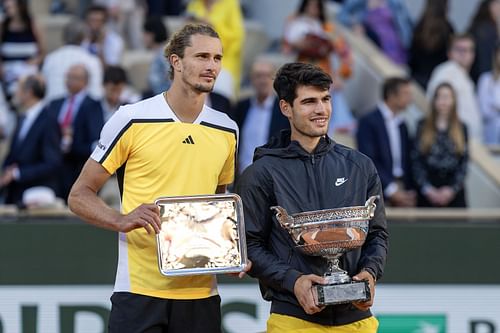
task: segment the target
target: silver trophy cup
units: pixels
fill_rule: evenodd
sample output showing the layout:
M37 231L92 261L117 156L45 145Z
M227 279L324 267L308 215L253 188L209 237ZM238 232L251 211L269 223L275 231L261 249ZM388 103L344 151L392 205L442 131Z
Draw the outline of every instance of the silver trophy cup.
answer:
M355 301L362 301L370 299L370 289L367 281L352 281L347 272L339 267L339 259L344 253L363 245L369 228L369 221L373 218L376 207L375 202L380 196L372 196L366 201L365 206L356 206L305 212L289 215L284 208L277 206L270 207L276 212L276 217L280 224L292 237L298 249L307 255L325 257L328 262L328 268L324 276L328 284L313 287L316 304L321 305L327 305L347 303Z

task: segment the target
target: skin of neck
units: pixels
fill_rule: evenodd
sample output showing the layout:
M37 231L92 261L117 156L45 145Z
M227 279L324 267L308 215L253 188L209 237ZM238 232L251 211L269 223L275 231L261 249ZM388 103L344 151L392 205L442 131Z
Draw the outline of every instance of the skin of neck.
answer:
M194 122L202 110L205 100L207 94L193 91L191 88L181 84L179 79L174 78L174 79L170 88L165 94L167 101L170 107L179 119L183 122L191 123ZM189 104L185 102L189 100Z

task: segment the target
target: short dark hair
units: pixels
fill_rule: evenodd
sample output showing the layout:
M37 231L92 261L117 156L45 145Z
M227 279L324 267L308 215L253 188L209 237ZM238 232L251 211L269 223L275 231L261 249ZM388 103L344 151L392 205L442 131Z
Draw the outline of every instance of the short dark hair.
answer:
M389 97L390 96L395 95L398 93L401 86L410 84L410 79L402 77L390 77L385 80L382 87L382 96L384 101L388 99Z
M126 73L125 69L119 66L107 66L104 73L103 78L103 84L112 83L112 84L116 84L127 83L128 81L127 73Z
M92 5L88 7L85 13L86 18L90 13L95 12L100 12L104 15L105 21L107 21L109 15L108 10L105 6L99 5Z
M300 86L313 86L325 90L329 90L332 83L332 78L319 67L311 64L297 62L293 63L287 63L280 68L276 74L273 86L280 100L283 99L291 105L297 96L297 88Z
M449 51L453 48L454 44L458 41L464 40L468 40L472 42L473 45L475 45L475 41L473 36L469 33L460 33L458 34L453 34L450 38L448 45L448 51Z
M153 38L155 43L162 43L166 41L168 37L168 31L164 23L163 24L163 19L159 16L149 16L145 22L143 27L144 31L153 34Z
M184 52L187 47L191 46L191 36L199 34L220 39L219 35L217 33L211 26L204 24L187 24L181 29L172 35L168 43L165 47L164 51L164 55L168 62L171 55L175 54L182 58L184 57ZM174 77L174 70L171 64L170 77L172 80Z
M46 87L43 77L42 76L33 74L26 77L21 82L21 87L19 87L25 91L30 91L36 98L41 100L45 97Z

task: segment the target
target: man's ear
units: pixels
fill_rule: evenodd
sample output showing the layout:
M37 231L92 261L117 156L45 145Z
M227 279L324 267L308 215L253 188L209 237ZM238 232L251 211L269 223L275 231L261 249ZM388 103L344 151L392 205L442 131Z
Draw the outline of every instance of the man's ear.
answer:
M292 113L290 104L284 100L282 98L279 102L279 106L282 113L285 117L290 118Z
M182 65L181 58L176 54L171 54L169 58L169 61L172 66L174 71L179 72L183 71L182 70Z

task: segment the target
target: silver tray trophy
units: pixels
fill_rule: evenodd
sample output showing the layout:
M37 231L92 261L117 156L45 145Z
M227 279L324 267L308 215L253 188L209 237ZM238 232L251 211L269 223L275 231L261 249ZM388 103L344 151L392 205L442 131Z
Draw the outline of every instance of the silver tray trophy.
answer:
M244 229L242 201L237 194L222 194L220 195L188 196L180 197L165 197L157 199L154 203L160 207L161 229L157 237L157 245L159 268L162 274L168 276L226 273L241 272L247 264L246 245Z
M289 215L284 208L277 206L270 207L276 211L276 217L281 225L292 237L298 249L307 255L325 257L328 262L328 270L323 276L328 284L313 286L313 294L317 305L327 305L347 303L354 301L364 301L370 299L370 289L367 281L352 281L348 274L338 266L340 256L348 251L363 246L369 227L369 221L373 218L376 206L375 202L380 196L372 196L366 201L365 206L356 206L305 212Z

